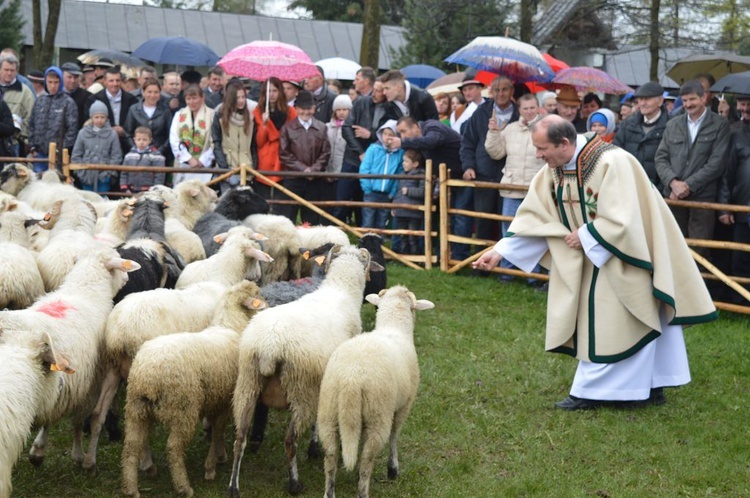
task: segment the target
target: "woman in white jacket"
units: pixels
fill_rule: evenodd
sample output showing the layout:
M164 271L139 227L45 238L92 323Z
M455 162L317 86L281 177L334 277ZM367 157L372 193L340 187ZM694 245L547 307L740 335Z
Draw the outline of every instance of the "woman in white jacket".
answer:
M501 183L522 186L529 186L534 176L544 165L544 161L536 158L536 149L532 143L530 126L541 118L538 102L534 94L526 94L519 98L517 103L521 118L517 121L500 127L494 119L490 120L489 127L485 142L485 147L489 156L497 160L507 156ZM525 196L526 192L521 190L499 190L502 198L502 216L515 216L517 210ZM502 221L502 237L506 235L510 222ZM507 268L513 267L503 259L501 266ZM503 275L503 279L512 280L512 277Z

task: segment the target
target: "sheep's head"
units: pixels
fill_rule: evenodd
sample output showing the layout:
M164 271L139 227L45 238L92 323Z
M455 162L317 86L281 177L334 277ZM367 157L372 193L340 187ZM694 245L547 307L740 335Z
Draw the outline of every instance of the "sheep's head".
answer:
M242 220L251 215L256 214L268 214L270 211L270 207L265 199L256 193L249 187L236 187L226 192L219 200L216 207L216 211L233 220Z
M40 351L41 360L43 364L52 371L59 371L68 374L72 374L76 371L71 367L70 362L63 354L57 351L52 338L48 332L45 332L45 337L41 344Z
M395 286L388 289L383 289L377 294L369 294L364 298L370 303L378 307L387 301L399 301L408 303L409 308L413 311L420 311L434 308L435 304L427 300L418 300L415 295L404 286Z
M27 184L35 179L35 176L32 169L25 165L20 163L12 163L5 166L0 174L0 190L1 190L12 195L17 195Z
M7 194L3 193L0 197L0 213L15 211L18 207L18 201L13 197Z

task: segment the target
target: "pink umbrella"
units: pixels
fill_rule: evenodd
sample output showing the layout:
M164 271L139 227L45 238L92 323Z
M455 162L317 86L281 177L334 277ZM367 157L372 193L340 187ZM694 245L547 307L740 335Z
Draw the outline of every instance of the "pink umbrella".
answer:
M296 46L276 41L264 41L258 40L235 48L225 55L217 64L222 67L230 74L259 81L263 81L271 77L276 77L282 80L291 81L298 81L320 74L312 61L306 53Z
M590 92L599 92L611 94L623 94L634 92L634 89L622 83L605 72L591 67L571 67L561 70L555 75L551 82L556 85L567 85L575 87L577 91Z

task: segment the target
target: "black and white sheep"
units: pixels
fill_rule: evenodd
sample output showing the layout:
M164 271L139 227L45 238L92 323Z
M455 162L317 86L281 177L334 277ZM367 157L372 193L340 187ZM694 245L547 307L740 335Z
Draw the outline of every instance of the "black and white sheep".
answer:
M335 498L334 490L340 442L344 465L350 471L354 470L361 439L362 443L359 472L358 498L367 498L375 459L389 440L390 454L388 465L388 477L393 480L398 474L397 439L416 397L420 378L418 361L413 339L415 311L434 308L434 304L426 300L418 300L406 287L398 286L382 291L379 295L369 294L366 300L378 307L375 330L358 335L340 345L331 356L321 383L317 422L318 435L325 454L326 498Z
M261 311L249 323L240 340L240 368L233 400L234 417L236 429L233 466L228 491L229 496L239 497L239 471L254 410L258 401L271 408L290 408L292 415L285 442L289 473L288 490L293 493L301 492L302 486L298 474L296 456L299 436L312 425L317 408L320 383L329 356L340 343L361 332L361 316L362 294L370 262L369 252L351 247L334 247L326 278L317 290L293 302Z
M45 293L44 284L38 268L35 257L29 246L29 236L26 228L27 220L26 215L13 211L0 213L0 308L22 309L31 305L36 299Z
M185 464L185 450L195 434L195 427L203 416L212 426L212 440L204 466L206 480L215 480L217 461L225 462L227 457L224 442L224 429L231 415L231 403L238 367L238 349L239 335L256 312L266 306L255 283L244 281L228 290L210 327L198 333L179 333L156 338L144 344L134 359L128 382L126 405L126 434L122 457L123 479L123 491L126 496L138 497L138 459L147 449L149 432L154 423L163 423L169 431L167 443L168 457L175 491L186 496L193 496Z
M379 264L383 268L383 272L378 272L371 274L364 291L363 298L370 294L378 294L387 287L387 278L385 260L384 254L382 248L382 239L380 235L373 233L366 233L359 240L358 247L367 249L370 253L373 261Z
M204 214L198 221L192 230L200 236L207 258L219 251L220 245L213 239L217 235L228 231L233 227L242 225L242 220L253 214L268 214L270 209L269 204L249 187L236 187L225 192L219 199L214 211Z

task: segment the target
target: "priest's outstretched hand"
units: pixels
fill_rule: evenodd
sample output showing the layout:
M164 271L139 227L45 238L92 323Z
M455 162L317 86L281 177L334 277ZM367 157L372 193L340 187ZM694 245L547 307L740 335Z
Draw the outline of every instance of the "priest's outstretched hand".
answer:
M472 268L476 270L481 270L488 271L492 269L497 266L502 259L502 255L493 249L491 249L485 253L477 260L472 263Z
M578 228L576 230L569 234L565 236L564 240L569 247L575 249L580 249L582 246L578 232Z

